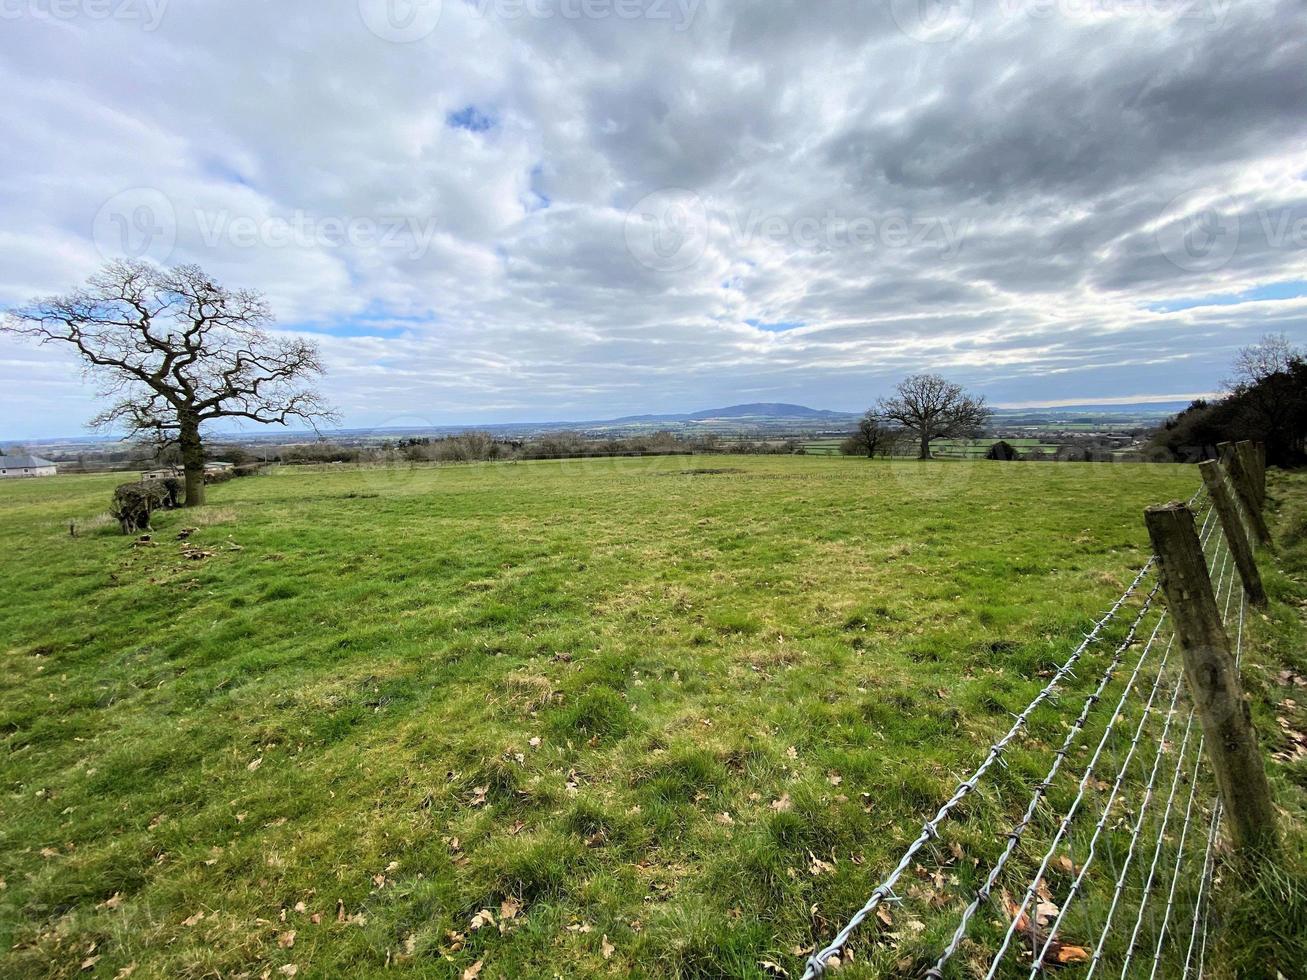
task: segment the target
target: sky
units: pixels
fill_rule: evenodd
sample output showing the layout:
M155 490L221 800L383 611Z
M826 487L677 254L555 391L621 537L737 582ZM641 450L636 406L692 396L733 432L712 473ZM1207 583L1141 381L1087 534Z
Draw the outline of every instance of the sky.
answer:
M509 0L0 0L0 307L75 288L108 258L197 263L225 285L262 290L277 313L276 328L314 337L329 369L321 388L351 428L587 419L771 400L861 411L906 373L937 371L1004 405L1175 399L1218 390L1236 348L1275 332L1307 344L1307 6L1296 0ZM70 354L0 334L0 439L77 434L101 404Z

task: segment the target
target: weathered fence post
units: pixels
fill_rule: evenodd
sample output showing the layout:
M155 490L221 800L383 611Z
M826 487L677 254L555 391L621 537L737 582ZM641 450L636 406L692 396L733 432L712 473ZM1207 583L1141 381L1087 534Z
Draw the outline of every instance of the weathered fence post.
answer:
M1255 446L1250 440L1243 440L1235 443L1235 450L1241 463L1249 475L1253 491L1256 496L1259 508L1264 504L1264 484L1262 472L1259 465L1258 454Z
M1218 445L1222 461L1225 465L1257 539L1260 544L1267 545L1271 543L1271 537L1263 516L1253 481L1253 476L1243 458L1246 454L1240 453L1236 444L1225 442Z
M1233 496L1224 478L1220 464L1213 459L1199 463L1199 469L1212 501L1248 598L1255 606L1265 606L1267 600L1250 543Z
M1263 504L1265 500L1266 474L1266 444L1260 440L1253 443L1258 472L1258 487L1260 496Z
M1160 562L1161 582L1182 652L1186 681L1203 729L1207 753L1229 819L1234 845L1244 857L1266 855L1276 848L1275 818L1265 770L1229 641L1217 607L1211 581L1190 509L1181 502L1146 508L1145 518L1153 548Z

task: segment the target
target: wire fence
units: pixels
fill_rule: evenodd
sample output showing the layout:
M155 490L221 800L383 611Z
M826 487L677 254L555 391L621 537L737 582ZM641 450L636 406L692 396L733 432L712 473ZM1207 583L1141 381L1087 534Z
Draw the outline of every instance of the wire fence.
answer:
M1080 964L1075 976L1200 977L1205 965L1222 815L1210 768L1204 764L1204 737L1184 682L1182 657L1159 593L1158 561L1154 556L1089 631L910 843L867 900L825 946L811 953L803 979L812 980L858 957L888 972L933 977L1035 978L1055 966ZM1219 518L1204 490L1190 500L1217 602L1238 661L1242 653L1246 601Z

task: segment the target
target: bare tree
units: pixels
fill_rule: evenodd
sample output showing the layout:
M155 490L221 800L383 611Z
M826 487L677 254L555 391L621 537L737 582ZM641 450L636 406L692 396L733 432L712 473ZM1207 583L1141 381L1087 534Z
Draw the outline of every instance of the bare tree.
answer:
M859 420L855 431L840 444L840 451L845 455L865 455L869 458L891 454L901 438L901 430L887 426L874 410L868 410Z
M1285 334L1267 334L1257 344L1242 347L1234 360L1234 377L1222 382L1231 395L1226 404L1232 407L1237 424L1235 436L1265 441L1269 456L1283 464L1287 453L1301 441L1301 429L1298 422L1303 412L1302 368L1307 357L1307 351L1292 344Z
M1275 375L1287 373L1295 362L1302 361L1307 352L1293 345L1284 333L1263 335L1257 344L1245 346L1238 351L1234 363L1234 377L1223 382L1224 387L1233 393L1250 388Z
M126 438L148 437L157 446L178 445L185 473L186 507L204 504L204 452L201 429L216 419L229 418L283 424L295 418L312 424L335 417L307 381L323 373L317 346L299 339L270 335L263 329L273 318L265 300L257 291L232 291L214 283L197 266L185 265L165 270L140 261L109 262L79 290L63 296L45 298L9 311L2 329L40 341L70 344L85 363L85 373L101 385L101 395L117 400L91 422L92 426L126 430Z
M899 425L913 433L919 440L919 459L930 459L931 439L970 436L985 425L990 413L983 398L970 395L962 387L936 375L922 374L908 377L898 384L893 397L879 399L876 410L880 418Z

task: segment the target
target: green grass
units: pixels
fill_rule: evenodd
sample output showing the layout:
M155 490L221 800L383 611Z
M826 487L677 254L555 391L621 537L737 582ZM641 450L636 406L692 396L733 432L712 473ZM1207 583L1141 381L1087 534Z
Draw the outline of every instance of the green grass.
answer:
M721 460L602 460L406 469L287 469L210 488L210 507L157 515L154 547L135 547L100 518L117 476L0 482L0 566L5 584L0 710L0 976L115 976L258 976L294 963L302 976L380 975L390 969L447 978L482 960L485 977L762 976L764 959L801 973L800 951L831 938L933 811L1129 579L1147 553L1142 506L1193 492L1197 471L1177 466L938 463L735 457ZM992 830L1024 796L977 797L959 824L980 857L997 854ZM921 963L943 936L934 924L890 947L857 947L872 964ZM502 925L470 929L474 915L510 900L521 910ZM943 903L959 908L978 871L957 866ZM997 785L1034 773L1035 755L1017 751ZM1042 740L1059 737L1062 710L1037 717ZM186 543L213 554L188 560L176 535L198 526Z

